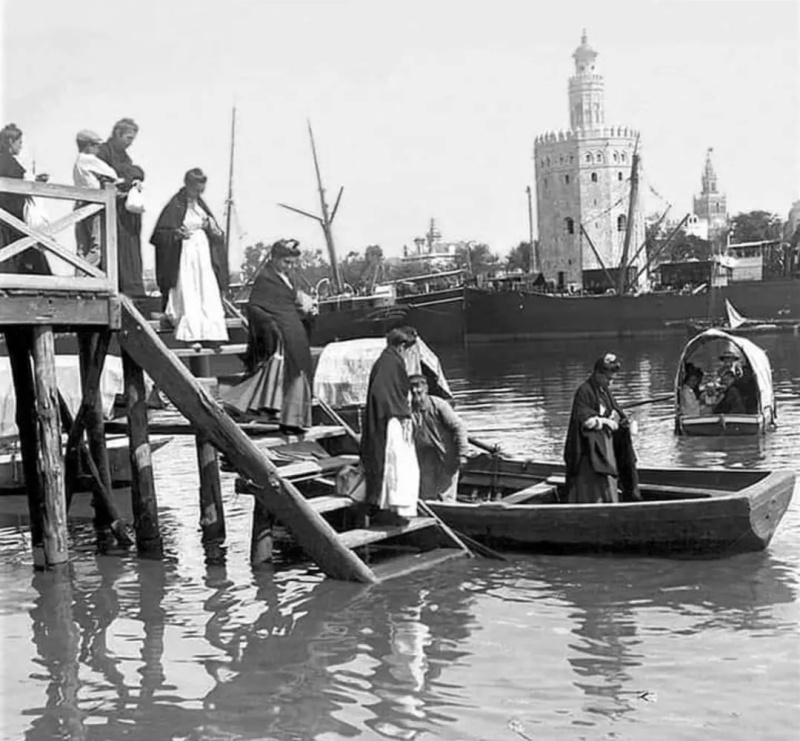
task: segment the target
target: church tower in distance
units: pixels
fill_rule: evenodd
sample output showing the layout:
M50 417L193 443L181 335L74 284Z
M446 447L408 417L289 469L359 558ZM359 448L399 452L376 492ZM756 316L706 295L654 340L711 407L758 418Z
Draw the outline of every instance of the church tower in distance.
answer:
M726 196L719 192L717 175L712 159L713 148L708 148L701 180L701 193L694 198L693 210L699 221L707 227L707 239L715 244L720 244L728 225L728 220Z
M596 70L597 53L589 44L585 30L574 54L575 73L569 80L568 90L570 130L545 133L535 139L534 154L541 270L545 278L559 286L586 288L607 286L603 266L614 276L620 263L627 224L632 160L639 133L630 128L605 124L604 79ZM644 217L640 208L635 208L633 220L629 260L637 254L645 236ZM630 273L632 277L645 265L643 249L634 260ZM588 238L581 231L582 224Z

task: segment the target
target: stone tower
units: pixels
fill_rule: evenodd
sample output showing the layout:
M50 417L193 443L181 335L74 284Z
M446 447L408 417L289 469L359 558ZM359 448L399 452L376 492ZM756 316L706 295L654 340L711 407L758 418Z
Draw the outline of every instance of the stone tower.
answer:
M717 176L712 159L713 148L708 148L706 158L701 179L701 193L694 198L694 206L693 210L699 221L704 223L707 227L707 238L715 244L721 242L728 223L726 196L719 192Z
M547 280L580 288L595 283L602 266L589 241L581 232L581 224L609 272L619 266L627 223L632 159L639 133L627 127L610 126L605 122L603 77L596 72L597 52L589 45L585 30L574 54L575 73L568 81L570 130L542 134L535 139L534 153L537 199L537 218L542 272ZM641 208L634 209L629 261L644 242L644 218ZM643 249L635 261L636 273L645 263Z

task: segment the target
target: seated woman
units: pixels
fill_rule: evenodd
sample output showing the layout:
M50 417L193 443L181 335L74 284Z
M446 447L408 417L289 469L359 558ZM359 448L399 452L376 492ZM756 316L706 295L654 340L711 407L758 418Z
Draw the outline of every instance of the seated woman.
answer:
M745 404L741 394L735 383L736 378L735 373L731 370L725 370L719 379L724 390L723 397L714 406L712 410L713 414L746 414L746 409Z
M705 410L705 405L701 402L700 397L699 388L704 376L702 369L687 362L685 373L684 380L680 390L680 411L683 416L690 417L694 417L701 416Z
M291 270L296 267L300 253L297 240L281 240L272 245L269 260L256 274L247 307L249 334L245 362L250 376L221 396L228 406L242 413L271 413L277 415L281 430L287 434L299 434L311 426L311 415L313 368L306 322L317 312L309 296L296 289L289 277Z

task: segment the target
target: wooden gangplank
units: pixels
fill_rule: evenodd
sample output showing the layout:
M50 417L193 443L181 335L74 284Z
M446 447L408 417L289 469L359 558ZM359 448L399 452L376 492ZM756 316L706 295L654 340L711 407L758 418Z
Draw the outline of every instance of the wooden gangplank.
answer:
M382 564L378 573L369 567L354 550L370 543L426 528L437 528L436 520L416 517L410 526L344 533L338 533L323 515L332 507L318 508L300 492L294 482L307 476L328 473L335 467L324 463L296 464L279 468L235 423L160 338L150 324L125 296L120 296L121 328L118 338L121 349L152 378L155 383L194 427L202 430L206 439L225 456L242 477L253 483L250 491L275 519L288 529L302 549L327 575L335 578L369 583L434 564L464 553L464 547L439 549L438 556L431 554L391 566ZM344 455L334 462L339 468L352 460Z

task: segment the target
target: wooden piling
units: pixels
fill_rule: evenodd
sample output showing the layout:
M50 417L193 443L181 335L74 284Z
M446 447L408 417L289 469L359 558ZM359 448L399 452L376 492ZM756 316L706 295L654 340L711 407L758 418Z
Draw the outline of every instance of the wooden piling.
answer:
M124 382L127 407L130 461L131 465L131 492L137 550L141 557L162 558L163 550L158 521L157 502L149 441L145 383L143 370L127 353L123 352L122 359Z
M97 470L103 489L110 495L112 491L112 483L109 460L106 445L102 404L102 398L99 392L103 366L108 345L109 331L98 333L83 331L77 333L81 382L84 401L78 416L83 412L81 421L85 427L88 440L88 451ZM113 537L112 530L112 522L102 501L100 492L96 488L93 494L94 524L98 546L102 550L109 546Z
M202 539L207 563L219 563L224 561L225 554L224 543L226 535L224 512L222 501L218 454L214 447L203 434L198 432L196 436L196 444L200 482L200 524L202 531Z
M33 327L33 356L36 393L36 409L39 446L39 459L37 463L44 501L43 535L46 566L57 566L68 563L68 544L63 461L61 447L61 428L55 366L54 337L52 327L47 324Z
M38 467L38 437L36 417L36 408L32 401L35 397L35 386L31 364L32 336L29 328L16 328L5 331L5 338L16 396L16 422L18 430L29 512L31 540L34 568L43 569L46 565L44 546L44 501Z
M262 497L254 496L254 501L252 521L251 554L251 564L256 565L272 561L274 544L273 531L274 518L270 514Z

